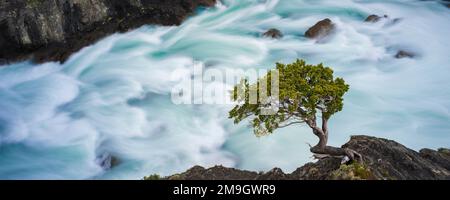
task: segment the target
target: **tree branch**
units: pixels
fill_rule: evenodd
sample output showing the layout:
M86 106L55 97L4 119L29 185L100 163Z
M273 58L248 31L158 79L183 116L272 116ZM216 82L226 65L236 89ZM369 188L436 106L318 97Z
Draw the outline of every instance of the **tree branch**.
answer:
M306 121L294 121L296 122L292 122L284 125L278 126L278 128L284 128L291 125L300 123L304 123Z

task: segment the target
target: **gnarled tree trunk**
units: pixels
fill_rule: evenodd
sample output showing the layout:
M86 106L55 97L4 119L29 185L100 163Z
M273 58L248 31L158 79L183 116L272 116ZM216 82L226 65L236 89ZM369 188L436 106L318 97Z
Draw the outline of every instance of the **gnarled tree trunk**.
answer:
M329 146L327 146L328 138L328 124L327 126L328 121L326 118L322 118L322 128L319 128L314 120L307 121L307 124L312 128L313 132L319 139L319 141L317 145L311 147L310 150L312 153L317 154L335 157L343 157L347 156L350 160L355 160L356 158L360 161L362 160L362 156L360 154L353 150L348 148L341 148Z

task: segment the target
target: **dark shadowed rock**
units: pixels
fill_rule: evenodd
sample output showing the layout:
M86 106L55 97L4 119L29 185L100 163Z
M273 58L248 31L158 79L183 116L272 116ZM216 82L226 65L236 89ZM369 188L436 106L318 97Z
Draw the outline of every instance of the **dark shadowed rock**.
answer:
M325 37L331 34L333 31L335 27L331 20L327 18L318 22L313 26L306 31L305 34L306 37L311 38L320 39Z
M423 157L417 152L406 147L394 141L390 140L366 136L353 136L350 141L343 146L355 149L364 156L364 162L373 175L377 179L436 179L450 179L450 172L443 167L440 163L433 162Z
M424 149L420 150L420 155L424 158L434 163L436 163L448 170L450 170L450 150L442 148L437 151L430 149Z
M314 163L308 163L292 172L290 175L291 180L292 179L301 180L323 180L328 179L329 175L340 167L341 159L337 158L326 158Z
M55 61L65 61L71 54L103 37L116 32L123 32L147 24L178 25L188 16L192 14L200 6L213 6L217 0L172 0L168 1L142 0L53 0L2 0L0 4L0 59L11 61L27 59L33 54L36 62Z
M172 175L165 178L171 180L251 180L256 179L259 173L248 171L235 169L231 168L227 168L222 166L217 166L207 169L200 166L195 166L183 173Z
M401 20L402 22L402 18L396 18L392 20L391 23L392 24L396 24L400 22Z
M382 16L374 15L369 15L365 20L365 22L370 22L374 23L379 21L380 19L384 18L388 18L388 16L386 15Z
M256 179L259 180L285 180L289 179L288 175L283 172L280 168L275 168L265 173L260 173Z
M378 180L412 180L419 179L421 180L450 179L449 163L450 163L450 149L440 149L436 151L428 149L423 149L419 153L391 140L367 136L352 136L349 142L343 146L357 151L363 155L363 162L359 163L355 162L341 165L341 158L325 158L313 163L308 163L289 174L285 174L282 170L277 168L265 173L260 173L219 166L207 169L199 166L194 167L183 173L170 176L164 179L198 180L237 180L241 179L252 180L282 180L286 179L303 180L330 180L328 179L341 180L343 179L350 180L373 179Z
M215 6L214 5L218 2L215 0L198 0L198 4L202 6L209 7Z
M108 153L105 153L101 155L97 158L98 163L103 169L107 170L115 167L120 164L120 159L117 157Z
M381 17L377 15L369 15L365 20L365 22L375 22L379 21L379 20Z
M411 58L415 57L415 54L414 53L402 50L400 50L400 52L399 50L395 56L395 58L399 59L404 58Z
M283 35L280 30L273 28L271 29L270 29L263 34L264 37L268 37L276 39L282 38L283 36Z

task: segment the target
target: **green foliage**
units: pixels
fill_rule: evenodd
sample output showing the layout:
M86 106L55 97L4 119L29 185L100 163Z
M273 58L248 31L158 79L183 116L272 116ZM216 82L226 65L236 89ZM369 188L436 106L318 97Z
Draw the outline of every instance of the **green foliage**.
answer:
M448 155L446 156L450 156L450 149L443 148L439 148L438 151L439 152Z
M151 174L153 175L146 176L145 175L144 180L160 180L161 179L160 175L156 174Z
M28 5L31 7L36 7L40 5L40 4L44 2L44 0L27 0L26 4L27 2L27 6Z
M251 85L246 78L233 88L232 100L238 103L229 113L229 118L234 119L234 123L238 123L245 119L250 118L255 134L258 136L266 135L272 133L275 129L297 123L303 123L311 120L315 121L317 113L320 112L322 118L329 119L333 114L342 110L343 106L343 95L348 91L349 87L342 78L334 78L332 69L321 64L315 65L306 64L304 60L298 60L291 64L286 64L276 63L276 70L269 71L266 76L259 78L257 82ZM278 91L271 91L271 81L274 74L279 76L279 87ZM272 115L266 115L261 111L270 107L276 112ZM268 97L275 92L279 92L279 97L278 101ZM257 101L251 101L251 96L252 92L256 92L257 96ZM269 95L263 95L264 92Z
M344 164L340 166L340 168L336 170L331 173L331 178L337 180L367 180L374 179L374 177L372 173L368 168L368 167L361 163L357 162L354 162L348 165Z

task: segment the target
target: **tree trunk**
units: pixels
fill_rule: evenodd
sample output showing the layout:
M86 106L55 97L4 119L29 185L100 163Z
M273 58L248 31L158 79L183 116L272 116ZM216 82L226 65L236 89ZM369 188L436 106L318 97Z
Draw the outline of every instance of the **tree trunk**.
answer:
M343 157L347 156L350 160L355 160L356 157L358 157L359 161L362 161L362 157L360 154L353 150L348 148L341 148L329 146L327 146L328 138L328 131L327 124L328 120L326 119L322 119L322 129L317 127L315 123L308 123L313 130L313 132L319 139L319 140L318 144L310 148L310 152L317 154L324 154L329 156L338 157Z

